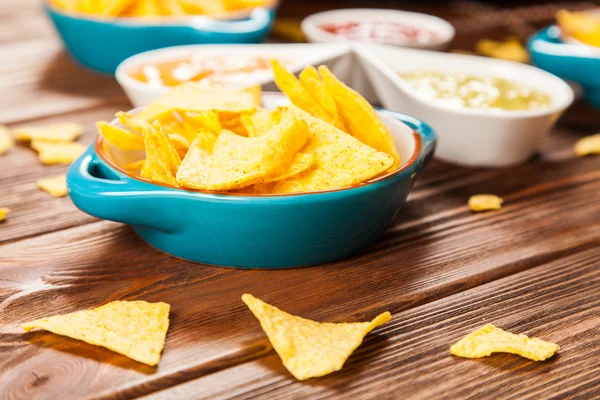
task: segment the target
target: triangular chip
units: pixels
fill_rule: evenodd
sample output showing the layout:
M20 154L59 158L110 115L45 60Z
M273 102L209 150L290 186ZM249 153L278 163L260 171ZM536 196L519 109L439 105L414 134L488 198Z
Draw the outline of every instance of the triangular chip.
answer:
M27 331L37 328L42 329L91 344L104 347L140 362L153 366L157 364L160 360L169 324L169 316L170 306L164 302L150 303L143 301L113 301L103 306L93 309L39 319L22 325L23 329Z
M3 221L6 217L11 211L9 208L3 207L1 208L0 209L0 221Z
M209 110L207 111L195 112L191 112L183 113L183 117L184 121L189 122L196 130L203 128L217 134L223 129L220 122L218 113L214 110Z
M120 149L127 151L144 150L144 140L142 136L138 134L130 132L122 128L103 121L96 122L96 124L99 134L111 143Z
M334 125L338 128L345 131L346 128L338 113L337 106L333 97L327 90L316 68L312 66L308 66L300 73L299 78L301 83L311 95L331 117Z
M38 156L39 160L44 164L69 164L74 161L85 151L86 147L80 143L64 142L51 142L39 139L35 139L31 141L31 147L39 153Z
M25 126L14 128L12 132L15 139L22 141L36 140L37 139L49 142L70 142L78 138L83 133L83 126L76 123L59 123L43 126Z
M218 136L208 131L204 131L199 134L191 145L181 164L176 176L178 184L189 188L197 188L202 187L206 183L211 162L211 156L213 148Z
M279 171L274 175L268 176L260 180L262 184L263 183L267 183L276 182L287 179L291 178L309 169L313 164L314 158L312 154L302 153L297 153L289 164Z
M207 87L197 82L188 82L170 89L166 94L158 98L149 104L143 111L136 115L136 118L150 121L161 117L174 111L189 112L197 112L213 110L220 114L229 115L238 115L243 112L252 112L256 107L255 101L253 93L242 89L238 90L234 89L216 88Z
M132 172L133 171L141 171L142 167L143 168L145 161L145 159L144 159L136 161L125 164L123 168L128 171Z
M390 155L394 158L394 163L392 169L396 169L400 164L399 155L393 139L387 128L379 118L372 106L358 93L347 86L335 77L326 66L320 66L319 71L322 77L328 92L332 95L335 100L339 112L349 133L365 144L377 150Z
M391 156L383 152L379 152L346 133L321 120L314 117L294 106L290 106L286 112L296 118L307 122L311 136L309 141L301 152L313 155L313 165L310 169L291 178L278 182L272 193L297 193L340 188L355 185L370 179L389 169L394 161Z
M270 130L275 126L281 122L282 112L280 108L278 108L271 110L260 110L253 114L247 117L250 120L245 122L253 127L248 131L248 136L252 137L257 136L264 134Z
M249 294L243 294L242 299L259 321L273 347L280 357L284 365L296 379L301 380L322 376L340 370L347 359L362 342L364 337L373 329L389 321L392 317L389 312L382 313L370 322L354 323L320 323L289 314L256 298Z
M12 138L8 132L7 128L3 126L0 126L0 155L4 154L13 147L14 143L13 139Z
M525 335L519 335L507 332L490 324L488 324L478 330L470 334L451 346L450 350L451 354L462 357L469 358L477 358L486 357L498 352L516 354L534 361L542 361L547 359L554 355L560 348L558 345L535 338L530 338Z
M471 210L476 212L480 211L497 210L501 209L504 200L496 195L486 194L480 194L471 196L468 201L468 205Z
M599 134L591 135L578 140L574 146L574 151L577 156L583 156L595 154L600 154L600 132Z
M62 197L67 196L68 192L66 180L66 176L65 174L50 178L41 179L37 181L37 186L51 195L55 197Z

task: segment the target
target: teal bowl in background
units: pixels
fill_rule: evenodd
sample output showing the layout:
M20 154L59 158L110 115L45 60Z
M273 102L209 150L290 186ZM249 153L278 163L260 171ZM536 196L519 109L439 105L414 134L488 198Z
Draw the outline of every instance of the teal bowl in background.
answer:
M560 29L556 26L552 26L542 30L531 37L528 43L528 48L534 65L546 71L565 79L579 84L583 88L585 101L595 107L600 109L600 50L583 44L564 43L560 37Z
M419 172L432 159L436 142L435 133L428 125L412 117L380 110L380 115L388 127L393 124L396 143L402 145L401 156L405 161L398 170L384 177L350 188L302 194L266 195L220 194L186 190L154 184L129 174L107 157L101 137L68 169L67 180L70 196L75 205L83 211L99 218L129 224L143 240L155 248L174 256L201 263L228 267L276 269L315 265L342 259L358 252L375 241L392 222L403 204Z
M275 16L275 7L270 9L258 8L253 10L246 19L238 20L217 20L203 16L192 16L179 19L155 21L147 21L134 18L102 18L64 12L46 4L45 11L53 23L70 55L80 64L98 72L113 74L120 63L129 57L142 52L176 45L201 44L259 43L267 36Z

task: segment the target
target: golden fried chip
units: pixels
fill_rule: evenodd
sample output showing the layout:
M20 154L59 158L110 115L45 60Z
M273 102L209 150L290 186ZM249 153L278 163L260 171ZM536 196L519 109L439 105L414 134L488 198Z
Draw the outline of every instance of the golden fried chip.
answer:
M320 77L318 71L312 66L308 66L300 73L299 77L300 81L315 100L329 115L332 119L334 126L344 131L347 130L338 112L336 103L332 95L328 91Z
M134 7L131 7L128 12L128 16L137 17L154 17L162 15L162 11L161 9L159 0L139 0L134 3Z
M272 110L260 110L253 114L249 118L254 130L252 133L248 132L250 137L259 136L269 131L275 126L280 123L282 116L281 109L277 108Z
M240 122L242 125L246 133L246 136L250 137L254 137L259 136L259 135L253 123L251 116L251 114L245 113L244 113L240 115Z
M387 128L379 118L372 106L359 94L338 80L329 70L326 66L320 66L319 70L328 91L334 98L339 112L349 133L365 144L381 152L391 155L395 161L390 169L396 169L400 163L398 152L393 139Z
M387 312L382 313L370 322L354 323L321 323L291 315L248 294L243 294L242 299L258 320L272 345L282 360L285 367L297 380L305 380L310 378L323 376L341 369L347 359L362 342L364 337L373 329L388 322L391 318L391 314Z
M100 135L101 135L112 144L121 149L126 151L131 150L133 151L138 150L144 150L144 140L142 136L128 131L122 128L115 126L103 121L98 121L96 126Z
M468 202L469 208L473 211L477 212L478 211L497 210L501 209L503 203L503 199L495 195L485 194L478 195L474 195L470 197Z
M560 348L558 345L535 338L530 338L524 335L519 335L507 332L490 324L488 324L478 330L470 334L451 346L450 350L451 354L462 357L469 358L477 358L486 357L498 352L516 354L534 361L543 361L554 355Z
M83 145L78 143L66 142L50 142L38 139L31 140L31 147L39 153L38 158L44 164L69 164L76 160L87 148Z
M310 168L313 164L314 158L312 154L302 153L297 153L293 159L288 165L284 167L274 175L269 176L262 179L261 180L262 183L267 183L276 182L291 178L305 171Z
M185 113L206 111L213 110L220 114L229 115L238 115L244 112L252 112L256 107L254 94L246 89L236 89L214 88L205 86L197 82L188 82L175 87L171 89L164 95L151 102L143 111L137 114L136 118L149 121L161 118L165 115L176 111L180 111Z
M502 42L486 39L479 40L475 46L476 53L490 57L524 63L529 62L529 55L526 49L517 38L509 37L506 41Z
M117 16L121 14L135 3L138 1L136 0L106 0L101 2L97 0L96 4L99 6L95 13L106 16Z
M142 167L143 168L145 161L145 159L143 159L137 161L126 164L123 168L128 171L141 171Z
M597 13L579 12L570 12L567 10L562 10L557 13L556 20L564 36L571 37L583 43L594 46L600 47L600 18Z
M178 174L180 185L193 188L218 191L238 189L256 183L262 183L264 179L272 176L291 163L299 149L303 147L306 142L308 135L306 123L290 118L280 124L264 135L253 138L249 138L224 130L219 135L213 149L208 172L204 174L198 171L193 171L199 169L190 163L191 170L182 171ZM207 177L203 182L198 178L191 180L183 178L190 176Z
M14 142L12 138L8 132L7 128L3 126L0 126L0 155L4 155L6 153L14 146Z
M219 120L219 114L214 110L206 110L208 111L194 112L188 112L183 114L185 120L191 123L191 125L198 129L204 128L214 133L219 133L223 128Z
M352 136L312 116L295 106L290 106L286 112L295 118L307 122L311 136L309 141L301 152L313 155L313 166L304 172L293 177L279 182L275 186L272 193L285 193L306 192L340 188L355 185L368 180L382 173L390 168L394 161L392 156L374 149L362 143Z
M1 207L0 210L0 221L1 221L5 220L6 216L12 211L10 209L5 207Z
M271 63L274 75L275 83L279 88L289 99L291 103L304 110L310 114L329 123L334 124L334 120L320 104L315 101L311 95L298 79L293 74L289 72L276 60L272 60Z
M583 156L596 154L600 154L600 133L585 137L577 141L574 146L574 151L577 156Z
M42 329L91 344L104 347L135 360L153 366L159 363L164 345L169 324L169 316L170 306L164 302L150 303L143 301L114 301L92 310L86 310L39 319L22 325L23 329L27 331L37 328Z
M66 176L65 174L50 178L41 179L37 181L37 186L41 189L45 191L54 197L65 197L68 193L66 180Z
M76 123L59 123L45 126L25 126L14 128L12 132L16 140L24 141L42 140L48 142L71 142L78 138L83 133L83 126Z
M211 162L211 155L218 136L208 131L204 131L199 134L191 145L181 164L176 176L177 184L190 188L196 188L203 187L207 181Z

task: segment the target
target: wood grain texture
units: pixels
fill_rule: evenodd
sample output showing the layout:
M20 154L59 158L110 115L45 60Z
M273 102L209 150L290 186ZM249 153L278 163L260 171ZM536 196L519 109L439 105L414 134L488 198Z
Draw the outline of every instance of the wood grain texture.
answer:
M149 247L124 225L94 219L78 211L67 198L55 199L35 188L35 180L65 172L66 166L43 167L29 148L18 146L0 160L0 205L14 210L0 228L0 399L102 398L320 398L600 398L600 334L598 330L600 310L600 157L574 158L571 147L578 138L595 132L600 123L600 114L580 105L572 108L544 142L538 155L523 166L501 169L470 169L434 162L421 175L396 221L378 242L358 256L336 263L305 269L278 271L245 271L210 267L175 259ZM3 0L0 14L0 123L11 125L69 120L83 123L87 129L80 142L91 143L94 135L93 123L130 106L113 79L96 75L77 66L60 50L60 45L36 0ZM339 373L302 383L295 382L281 364L255 319L239 298L247 291L292 313L322 321L364 321L387 309L394 315L392 322L372 333ZM172 305L171 323L163 358L158 368L150 368L108 350L43 332L22 333L20 323L43 316L94 307L119 298L166 302ZM481 360L461 360L448 355L449 344L486 322L560 343L561 354L548 363L533 363L505 354ZM533 28L550 9L520 9L514 18L503 22L497 5L459 1L446 6L408 5L418 11L427 11L453 19L460 31L455 45L467 49L478 37L521 33ZM505 207L497 213L472 214L465 205L470 194L490 192L506 198ZM284 2L281 13L290 17L341 5L328 1L301 5ZM381 6L401 7L400 3L388 2ZM479 23L483 14L489 25ZM358 0L347 5L361 6Z

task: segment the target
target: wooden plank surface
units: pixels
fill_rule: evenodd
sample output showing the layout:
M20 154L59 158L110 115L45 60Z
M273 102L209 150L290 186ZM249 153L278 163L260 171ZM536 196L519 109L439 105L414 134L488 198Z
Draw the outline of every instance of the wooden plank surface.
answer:
M277 271L246 271L209 267L172 258L147 246L127 226L95 219L78 211L68 199L54 199L34 187L37 179L65 172L66 166L42 166L28 147L18 146L0 160L0 204L14 210L0 228L0 397L9 399L104 398L284 398L353 397L376 398L482 398L492 393L498 398L599 398L600 334L598 330L600 310L600 158L574 158L570 147L580 137L594 132L600 124L600 114L577 105L545 141L538 156L525 165L503 169L469 169L433 162L418 180L400 216L378 242L358 256L336 263L304 269ZM60 51L60 44L35 0L6 0L0 10L0 123L11 125L69 120L85 124L82 144L93 141L93 123L99 119L110 119L115 111L131 107L113 79L82 70ZM387 309L394 315L392 322L370 335L341 372L299 384L285 371L257 322L239 298L247 291L292 313L323 321L364 321ZM109 351L44 332L21 333L20 323L42 316L93 307L115 299L141 299L172 304L171 324L162 361L157 368L148 367ZM560 355L548 363L535 363L504 354L481 360L461 360L448 355L449 344L487 321L516 332L537 335L562 345ZM474 39L467 16L495 12L495 6L457 1L448 7L431 9L462 23L458 42L468 46ZM472 214L464 204L469 195L482 192L496 193L506 199L506 206L497 213ZM293 16L306 12L284 3L281 13ZM513 29L502 24L502 33Z

